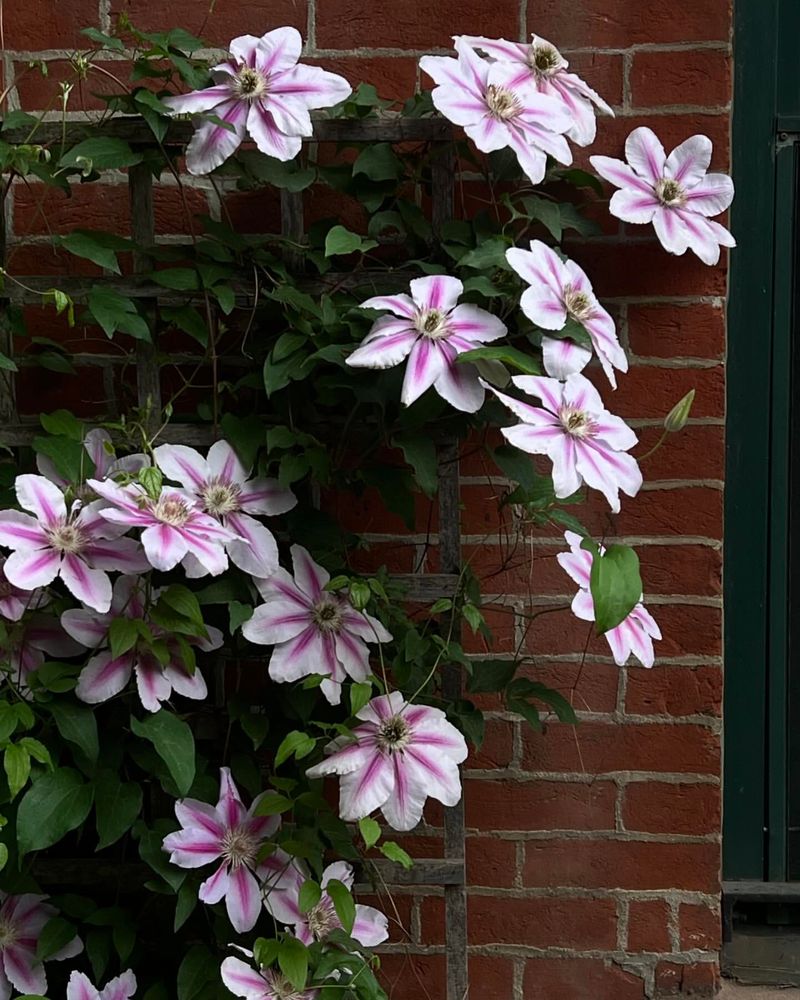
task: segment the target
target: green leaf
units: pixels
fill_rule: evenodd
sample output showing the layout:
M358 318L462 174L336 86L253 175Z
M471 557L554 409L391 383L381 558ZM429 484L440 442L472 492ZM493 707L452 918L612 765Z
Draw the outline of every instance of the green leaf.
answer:
M456 358L456 363L475 363L479 361L498 361L509 367L526 374L533 375L541 374L541 367L537 359L509 345L502 345L478 348L458 354Z
M269 967L276 961L281 943L275 939L256 938L253 948L255 961L258 966L263 967Z
M57 470L68 482L78 482L91 472L91 463L81 441L62 436L43 437L38 435L33 442L34 450L38 453L46 456L51 459Z
M63 155L59 163L60 167L86 167L90 164L92 169L97 170L127 168L143 161L143 154L132 149L126 141L117 138L97 136L83 141L79 143Z
M195 909L198 903L198 899L196 887L191 883L187 881L180 888L177 896L173 930L177 933Z
M95 776L95 815L98 838L97 850L101 850L116 842L129 830L140 814L143 802L142 788L135 782L121 782L117 774L111 770L103 769Z
M494 460L503 473L514 482L522 486L525 491L531 493L535 491L540 478L536 471L534 461L529 454L509 445L502 445L493 450Z
M381 835L381 829L379 824L373 819L369 817L365 817L358 821L359 829L363 840L367 849L376 845Z
M300 889L298 897L298 904L299 908L302 913L308 913L320 901L322 893L321 887L316 881L309 879L304 882Z
M49 435L66 437L76 441L82 443L84 438L84 424L68 410L60 409L49 414L39 413L39 419L42 426Z
M372 685L368 682L352 683L349 689L349 693L351 714L356 715L369 701L372 694Z
M508 708L522 715L537 729L541 728L538 717L538 712L536 708L528 703L527 699L533 698L547 705L552 708L559 720L571 724L576 724L578 720L572 705L558 692L539 682L524 678L516 678L509 684L506 692Z
M594 604L596 628L597 634L601 635L617 626L625 619L642 597L642 584L639 568L639 560L635 551L627 545L612 545L602 553L595 553L592 564L590 584L590 589Z
M392 441L393 446L401 448L406 462L413 468L416 480L424 494L429 497L433 497L438 489L438 461L435 441L429 433L418 433L397 435Z
M23 797L20 803L17 816L17 836L20 855L50 847L84 822L92 806L93 792L92 787L84 782L80 774L72 768L60 768L53 772L41 775Z
M121 39L106 34L95 28L90 28L81 29L81 33L100 46L120 52L124 52L124 45Z
M153 272L151 276L152 280L163 287L179 291L187 291L196 290L200 287L198 274L194 269L184 268L171 268Z
M216 983L219 975L219 965L218 960L209 949L202 945L194 945L183 958L177 976L177 1000L194 1000L204 995L205 987L211 983Z
M359 235L350 231L343 226L337 225L331 228L327 234L325 242L325 257L336 255L346 255L357 251L363 253L377 245L376 240L364 239Z
M91 261L99 266L116 274L121 274L116 254L113 250L101 244L91 233L83 231L74 231L66 236L58 238L58 243L74 255Z
M484 240L474 249L469 251L460 258L459 265L480 269L494 268L496 269L511 270L506 258L506 253L510 245L508 241L499 236Z
M0 871L4 869L8 862L9 856L9 852L8 847L4 844L0 844Z
M52 759L49 751L39 740L26 736L19 741L19 745L23 747L34 760L52 769Z
M276 792L268 791L258 797L254 806L253 814L257 816L268 816L277 815L288 811L292 808L293 804L292 800Z
M60 951L76 937L75 927L68 921L57 916L50 919L40 933L36 946L36 958L40 961L44 961Z
M4 354L0 353L0 369L15 372L19 370L17 364L13 360L13 359Z
M296 990L300 991L304 990L308 975L308 949L301 941L293 937L287 937L281 942L278 954L278 962L282 972Z
M275 759L275 767L278 767L292 756L299 760L311 753L315 747L315 741L306 733L299 731L291 731L282 741L276 752Z
M132 649L136 644L140 635L139 626L136 619L122 617L113 619L110 626L108 636L112 656L115 660Z
M27 783L30 775L30 755L21 745L9 745L4 754L4 768L8 783L10 796L12 801Z
M471 694L496 692L504 689L513 678L518 665L514 660L497 660L472 661L472 674L467 683L467 689Z
M55 700L48 706L62 738L76 745L92 763L96 763L99 756L99 747L97 723L93 709L85 704L63 700Z
M180 615L193 623L205 629L205 625L202 612L196 595L184 585L173 584L162 593L160 599Z
M195 308L187 305L178 307L161 307L161 313L162 317L186 333L204 347L208 345L208 329L207 322Z
M395 180L403 176L404 170L402 161L397 157L391 144L387 143L376 143L368 146L360 153L355 162L352 170L353 176L360 174L366 175L370 180L377 181Z
M195 778L195 752L194 739L190 726L175 715L163 708L158 712L141 721L131 716L131 729L137 735L150 741L159 755L166 765L178 789L179 795L187 795Z
M353 926L355 921L356 911L355 903L351 892L339 879L330 879L326 886L326 891L334 903L335 912L345 931L348 935L352 933Z
M395 842L388 841L380 844L379 849L386 858L401 865L404 869L408 870L413 867L413 860L410 855Z
M118 330L127 333L137 339L150 341L150 332L146 321L138 312L135 304L131 299L122 295L110 288L94 285L90 290L87 302L91 314L109 338Z

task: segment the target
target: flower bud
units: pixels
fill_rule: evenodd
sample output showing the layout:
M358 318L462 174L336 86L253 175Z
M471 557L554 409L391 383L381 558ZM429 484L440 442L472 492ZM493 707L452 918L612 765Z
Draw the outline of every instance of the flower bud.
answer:
M371 592L368 582L361 580L353 580L350 585L349 596L350 601L354 608L362 612L367 605L371 597Z
M688 420L695 395L695 389L691 389L670 411L664 419L664 427L667 432L677 432L683 429Z

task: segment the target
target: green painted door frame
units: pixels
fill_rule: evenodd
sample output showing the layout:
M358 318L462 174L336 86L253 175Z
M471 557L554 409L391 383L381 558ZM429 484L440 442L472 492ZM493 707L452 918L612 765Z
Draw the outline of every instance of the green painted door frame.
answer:
M725 529L725 727L723 871L727 880L783 881L789 877L787 839L789 820L789 618L789 486L792 335L794 320L798 153L800 146L800 62L796 48L800 6L797 0L735 0L735 82L733 132L733 170L737 193L730 222L739 246L732 254L728 322Z

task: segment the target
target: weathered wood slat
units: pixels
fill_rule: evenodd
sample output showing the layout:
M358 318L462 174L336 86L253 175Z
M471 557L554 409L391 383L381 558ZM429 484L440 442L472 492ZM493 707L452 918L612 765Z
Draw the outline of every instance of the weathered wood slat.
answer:
M312 115L314 132L303 141L344 142L367 142L446 141L452 137L453 129L448 121L438 116L425 118L404 118L392 113L385 113L378 117L362 119L331 119ZM47 146L60 145L65 134L67 148L87 138L100 136L124 139L133 145L154 146L158 143L148 125L139 116L118 116L101 123L89 121L72 122L48 121L40 123L31 137L31 128L11 129L3 133L3 140L11 144L34 143ZM177 120L170 123L162 145L169 148L185 146L195 130L189 120Z

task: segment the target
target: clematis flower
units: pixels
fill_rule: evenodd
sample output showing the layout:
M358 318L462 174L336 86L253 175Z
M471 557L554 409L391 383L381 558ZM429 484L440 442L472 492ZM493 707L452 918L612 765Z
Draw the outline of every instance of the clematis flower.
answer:
M82 972L72 971L67 987L66 1000L130 1000L137 988L137 981L132 971L128 970L120 976L108 982L103 990L98 990Z
M427 706L407 704L399 691L374 698L355 715L365 723L354 729L355 742L347 742L345 738L334 740L326 749L327 759L305 771L308 777L317 778L332 774L340 775L339 815L346 821L358 820L380 808L387 823L395 830L410 830L420 822L426 799L430 796L448 806L456 805L462 795L458 766L468 756L465 739L446 718L444 712Z
M569 319L585 328L611 385L616 388L615 368L623 372L628 370L627 358L617 338L613 319L598 302L586 273L571 260L561 260L554 250L537 240L531 240L530 251L512 247L505 253L509 264L530 286L522 294L520 306L524 314L543 330L562 330ZM582 370L591 358L591 351L566 337L558 339L544 336L542 342L545 370L560 380Z
M143 596L143 585L141 579L121 576L114 584L111 613L99 614L89 609L69 609L62 614L61 621L64 630L84 648L101 650L86 663L79 677L75 695L88 704L102 703L121 692L135 674L138 693L144 709L156 713L173 692L193 700L203 700L207 695L207 686L200 670L187 667L182 646L175 637L149 619ZM169 658L165 664L161 662L147 643L140 639L126 652L115 658L108 647L111 624L118 618L143 620L153 637L163 641ZM185 642L204 651L218 649L223 643L223 633L211 626L206 626L207 637L183 636ZM158 599L160 590L152 593L153 601Z
M63 493L43 476L26 474L18 477L15 486L18 502L29 514L13 510L0 511L0 544L15 550L5 561L4 573L10 583L24 590L31 590L48 585L59 576L73 595L97 611L104 612L109 609L112 587L106 571L117 570L126 573L137 573L148 567L140 547L135 540L121 537L127 529L126 525L109 523L101 513L102 503L94 502L84 505L76 501L68 513Z
M393 637L376 618L356 610L345 597L323 590L330 579L329 573L313 560L306 549L298 544L291 547L294 577L281 567L268 579L255 581L265 603L254 610L253 617L242 626L242 634L253 643L274 646L269 665L269 675L278 682L291 682L306 676L320 674L325 677L320 686L330 704L339 704L342 683L348 675L357 681L364 681L370 675L368 642L389 642Z
M461 126L480 151L488 152L508 147L513 150L523 171L534 184L541 183L545 174L548 154L564 165L572 163L572 152L563 134L574 125L563 103L552 96L540 93L531 79L522 79L518 66L511 63L484 61L463 38L456 38L457 57L423 56L419 65L437 84L432 93L432 100L438 111L454 124Z
M57 910L45 901L46 897L33 894L11 895L0 892L0 994L0 1000L9 1000L14 990L22 994L44 996L47 992L47 979L44 967L36 955L39 937L46 924L57 914ZM54 954L48 957L48 961L69 959L80 953L83 948L82 942L76 936Z
M191 174L206 174L219 166L233 154L248 134L262 153L283 161L291 160L301 150L301 137L313 135L310 110L330 107L344 100L351 92L351 87L344 78L315 66L298 65L303 43L298 31L291 27L281 27L268 32L260 38L249 35L237 37L229 44L230 58L213 68L214 86L185 95L165 98L164 102L175 113L212 113L230 128L209 121L198 128L186 151L187 168Z
M221 965L221 977L224 984L235 996L252 1000L316 1000L320 992L314 989L296 990L282 973L272 968L255 969L238 958L228 956Z
M572 373L564 382L540 376L514 376L511 381L522 391L541 398L544 406L536 407L493 389L495 394L523 423L501 429L503 436L514 446L527 453L547 455L553 463L553 482L555 495L560 498L570 496L578 490L582 482L604 494L614 512L620 509L619 490L632 498L642 486L642 476L636 460L626 452L637 443L636 435L622 420L606 411L598 392L584 376Z
M719 261L720 246L734 247L736 243L729 231L709 218L726 210L733 200L734 188L731 178L721 173L707 173L712 154L712 143L706 135L695 135L684 141L667 156L661 143L650 128L640 127L629 134L625 146L626 162L604 156L590 156L590 163L602 177L620 189L612 196L609 207L611 214L624 221L635 224L652 223L659 241L668 252L681 256L690 248L705 264L714 265Z
M149 496L141 486L134 484L122 487L112 481L88 480L88 485L112 507L102 506L99 512L101 516L124 531L133 526L143 528L141 539L149 565L156 569L164 571L170 570L191 556L190 567L191 575L218 575L227 569L228 562L224 546L237 537L209 514L204 513L192 498L174 488L164 487L156 499Z
M568 62L552 43L534 34L530 43L522 43L478 36L460 36L461 40L474 48L481 49L492 61L513 64L518 74L511 82L531 82L540 93L556 98L565 106L572 120L572 126L564 133L581 146L588 146L595 140L596 129L595 107L613 117L614 113L610 106L576 74L568 72Z
M38 669L45 661L45 655L59 657L71 657L81 652L81 647L64 630L57 619L44 614L33 614L8 631L6 640L0 646L0 667L8 672L9 677L23 695L28 696L30 674Z
M319 901L307 912L300 911L299 896L301 887L311 876L299 860L289 858L287 863L278 858L278 876L265 881L263 885L265 909L280 923L292 925L295 936L308 946L325 939L331 932L342 927L336 912L334 903L326 889L330 881L336 879L351 891L354 881L353 867L346 862L337 862L325 868L320 883L322 893ZM388 921L386 916L374 907L356 904L354 924L350 936L365 947L374 947L388 939Z
M453 277L436 275L414 279L410 282L410 295L402 294L371 297L362 303L362 308L387 310L393 314L377 320L361 345L346 360L353 367L390 368L409 358L400 399L404 405L410 405L432 385L437 393L458 410L471 413L479 410L485 397L475 366L455 363L457 355L480 347L503 336L507 329L499 318L471 304L456 304L464 289L461 281Z
M116 458L113 448L111 435L104 428L94 428L85 435L84 448L92 462L95 476L101 479L109 478L120 472L135 473L150 462L144 454L136 454ZM71 484L58 471L53 460L46 455L39 453L36 457L36 462L39 473L64 490Z
M5 574L4 568L6 559L0 556L0 617L13 622L19 621L27 610L35 610L45 605L48 601L48 596L44 591L38 590L31 591L22 589L9 582Z
M170 862L183 868L193 869L218 861L220 867L200 885L199 898L209 905L225 900L228 916L235 930L240 933L251 930L257 920L261 907L261 891L254 872L257 866L257 858L262 845L278 828L280 821L276 816L260 817L254 814L264 793L254 800L249 810L245 808L228 768L220 768L220 795L216 807L195 799L182 799L176 803L175 812L182 829L167 836L163 842L163 850L170 852Z
M224 544L231 561L243 571L260 578L267 578L278 568L278 554L276 542L271 532L250 515L277 515L292 509L297 503L296 496L273 479L259 478L248 480L251 470L245 468L231 446L226 441L218 441L211 446L206 459L193 449L185 446L167 444L157 447L154 452L156 463L168 478L178 482L192 495L204 512L218 520L237 536ZM196 575L190 570L194 558L190 556L183 562L189 576Z
M618 626L604 633L616 664L622 667L632 654L646 667L652 667L654 662L653 639L660 640L662 636L659 627L640 600L628 615ZM590 587L591 571L593 560L592 553L581 548L582 537L576 533L567 531L564 536L571 552L557 554L558 562L580 588L572 601L572 611L580 620L595 621L594 607Z

